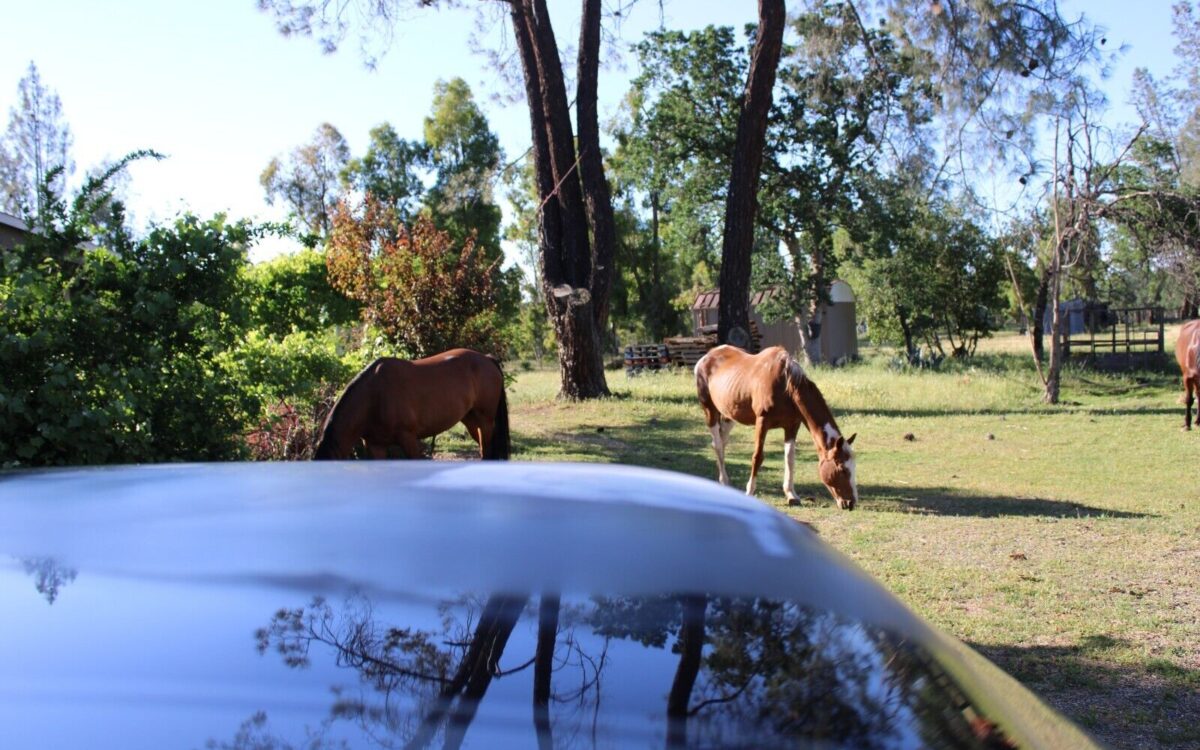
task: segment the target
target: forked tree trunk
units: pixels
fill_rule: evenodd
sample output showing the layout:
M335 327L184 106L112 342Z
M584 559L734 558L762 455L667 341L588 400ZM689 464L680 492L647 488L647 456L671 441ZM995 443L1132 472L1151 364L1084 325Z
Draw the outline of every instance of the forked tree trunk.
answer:
M768 116L772 102L772 93L781 52L786 13L784 0L759 0L759 23L738 124L725 215L718 315L718 339L720 343L731 343L745 347L749 346L749 284L751 268L751 254L758 203L757 194Z
M603 368L603 337L608 314L615 230L611 202L601 160L596 104L599 51L600 0L585 0L581 25L577 97L579 136L577 152L559 54L545 0L511 0L510 12L518 54L522 63L531 124L533 162L539 198L539 265L548 314L553 323L558 343L562 399L585 399L609 395Z

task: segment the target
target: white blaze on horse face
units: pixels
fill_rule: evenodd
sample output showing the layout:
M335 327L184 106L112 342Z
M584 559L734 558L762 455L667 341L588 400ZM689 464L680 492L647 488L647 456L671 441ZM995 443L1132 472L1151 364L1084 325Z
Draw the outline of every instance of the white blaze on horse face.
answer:
M840 432L830 423L826 423L823 428L827 443L827 446L835 442L840 435Z
M847 443L845 447L849 455L848 459L845 463L846 468L850 476L850 483L853 496L853 502L857 505L859 497L858 493L856 475L856 460L851 446Z

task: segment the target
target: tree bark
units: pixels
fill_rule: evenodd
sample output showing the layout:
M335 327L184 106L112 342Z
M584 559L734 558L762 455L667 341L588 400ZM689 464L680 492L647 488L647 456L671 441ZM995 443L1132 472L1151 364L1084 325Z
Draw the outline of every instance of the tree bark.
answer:
M577 68L578 74L576 105L578 128L580 178L582 182L585 212L592 235L589 285L593 301L593 312L598 330L605 331L607 324L616 238L615 221L610 189L604 170L598 121L598 77L601 39L601 0L584 0Z
M832 239L824 230L810 233L810 254L813 270L809 318L807 336L805 344L805 354L810 364L819 364L823 362L821 339L824 314L827 308L826 277L826 250L830 245Z
M749 285L755 220L758 206L757 194L768 116L772 102L772 93L781 52L786 13L784 0L759 0L759 23L739 119L726 206L721 270L719 280L718 339L720 343L731 343L749 348Z
M916 364L919 358L919 352L914 341L913 333L908 321L907 311L902 307L897 307L895 311L902 333L907 361L911 364Z
M1062 272L1061 253L1061 244L1056 244L1052 261L1049 271L1049 302L1052 311L1051 316L1050 347L1043 398L1044 403L1058 404L1060 396L1060 384L1063 355L1062 339L1063 325L1061 310L1061 276Z
M511 0L510 12L518 54L521 60L530 116L534 166L539 198L539 267L548 315L553 322L558 345L561 383L559 397L574 400L609 395L603 368L603 338L608 311L615 232L611 202L600 158L596 96L599 49L599 0L586 0L582 20L579 81L580 153L576 151L561 63L545 0ZM596 242L588 241L590 226Z
M1044 347L1044 321L1049 285L1049 272L1048 268L1043 268L1036 295L1032 314L1033 318L1031 325L1034 357L1039 368L1045 360Z

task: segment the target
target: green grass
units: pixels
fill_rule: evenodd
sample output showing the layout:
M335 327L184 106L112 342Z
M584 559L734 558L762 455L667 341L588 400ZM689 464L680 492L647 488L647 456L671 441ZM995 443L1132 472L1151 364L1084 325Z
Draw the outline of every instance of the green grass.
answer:
M809 373L825 395L845 433L856 432L861 503L854 513L838 511L816 477L814 455L804 446L797 454L797 492L816 500L788 508L782 494L782 437L773 432L756 493L762 502L814 525L827 542L849 555L922 616L978 649L1062 711L1116 747L1197 747L1200 688L1200 432L1183 433L1178 374L1167 370L1109 375L1068 367L1059 406L1045 406L1029 358L1011 338L1001 340L973 364L950 363L938 372L894 368L883 354L846 369L815 368ZM715 478L715 464L689 372L656 373L628 379L620 370L607 373L612 398L582 403L556 402L557 371L517 372L509 391L515 460L624 462ZM742 487L748 478L751 430L736 428L727 455L732 481ZM439 457L470 454L464 433L438 438Z

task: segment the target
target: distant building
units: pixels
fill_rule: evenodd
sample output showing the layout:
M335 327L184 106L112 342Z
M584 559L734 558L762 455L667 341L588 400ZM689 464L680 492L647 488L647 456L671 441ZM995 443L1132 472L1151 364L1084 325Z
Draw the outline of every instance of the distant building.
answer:
M856 309L856 298L850 285L840 279L832 282L829 289L830 304L824 309L824 318L820 337L822 358L825 362L834 363L854 358L858 356ZM798 353L802 344L797 322L793 320L783 320L770 323L765 322L759 308L778 292L775 287L750 293L750 315L752 326L760 334L760 347L781 346L793 354ZM697 334L714 331L718 321L719 289L700 293L692 307L693 328Z
M29 228L21 219L0 211L0 248L10 249L24 242L26 237L29 233Z

